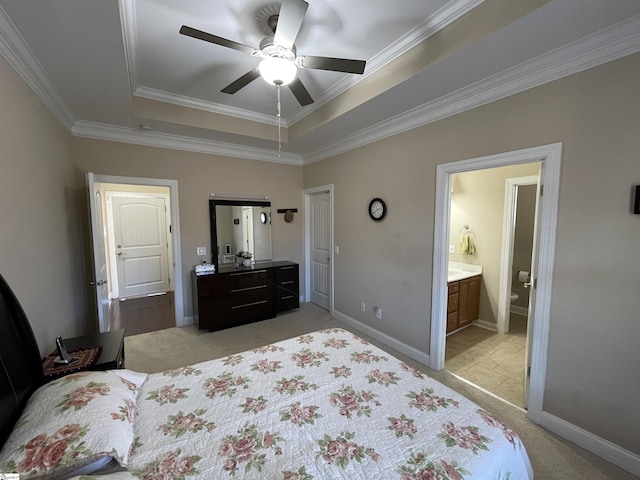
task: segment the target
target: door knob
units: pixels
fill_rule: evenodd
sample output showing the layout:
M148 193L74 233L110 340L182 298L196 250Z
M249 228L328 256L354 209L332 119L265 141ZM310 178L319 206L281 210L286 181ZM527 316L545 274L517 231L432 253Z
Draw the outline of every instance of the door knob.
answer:
M118 253L117 251L117 255L119 255L119 256L123 254L123 252L119 251Z

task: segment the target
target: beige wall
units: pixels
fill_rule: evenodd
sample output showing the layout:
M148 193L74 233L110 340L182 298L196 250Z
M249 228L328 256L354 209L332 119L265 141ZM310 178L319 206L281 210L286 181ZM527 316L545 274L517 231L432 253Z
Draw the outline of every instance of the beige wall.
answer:
M178 181L181 242L184 296L184 313L187 318L193 315L191 285L191 269L203 259L196 255L196 246L207 246L210 253L209 197L211 193L262 194L269 196L274 213L277 208L302 208L302 168L295 166L134 145L73 137L72 146L74 164L79 171L107 175L169 179ZM273 258L303 263L303 226L300 216L287 225L281 215L274 214L272 220Z
M57 335L74 336L88 327L89 320L86 315L86 290L83 276L82 241L78 226L80 213L78 191L72 172L71 151L71 137L0 55L0 271L16 294L30 321L43 355L55 350L54 340Z
M637 369L640 364L640 350L636 344L640 337L637 244L640 237L640 217L631 214L631 187L639 182L640 116L637 87L640 83L640 54L625 58L311 165L304 168L304 188L335 183L335 238L342 251L335 258L335 309L421 350L429 352L435 177L437 164L563 141L563 157L557 247L551 315L547 378L544 405L547 412L640 454L640 416L636 407L640 392ZM388 204L388 216L380 225L369 220L365 207L373 196L381 196ZM385 314L379 322L370 310L360 314L359 301L378 302Z
M457 174L451 176L454 190L451 194L450 231L450 243L456 247L456 253L448 255L450 261L479 265L483 267L481 287L479 319L497 324L500 279L505 191L505 183L508 178L536 175L541 167L539 163L529 164L495 168ZM471 229L475 248L474 255L463 255L457 252L461 231L466 224Z

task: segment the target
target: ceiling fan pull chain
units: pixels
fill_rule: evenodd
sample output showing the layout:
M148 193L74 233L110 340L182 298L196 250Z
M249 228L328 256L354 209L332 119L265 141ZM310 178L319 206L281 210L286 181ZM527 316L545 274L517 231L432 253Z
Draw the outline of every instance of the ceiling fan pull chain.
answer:
M280 90L280 84L276 84L277 92L277 114L278 136L278 156L280 159L281 155L281 113Z

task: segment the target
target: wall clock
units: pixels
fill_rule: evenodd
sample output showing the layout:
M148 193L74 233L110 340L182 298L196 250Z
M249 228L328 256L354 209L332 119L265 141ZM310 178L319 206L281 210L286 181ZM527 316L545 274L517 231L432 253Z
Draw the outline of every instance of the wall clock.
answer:
M267 214L265 212L261 212L260 217L261 222L262 224L266 224L267 222Z
M380 222L379 221L383 220L387 212L387 208L385 202L380 198L373 198L369 204L369 214L372 220Z

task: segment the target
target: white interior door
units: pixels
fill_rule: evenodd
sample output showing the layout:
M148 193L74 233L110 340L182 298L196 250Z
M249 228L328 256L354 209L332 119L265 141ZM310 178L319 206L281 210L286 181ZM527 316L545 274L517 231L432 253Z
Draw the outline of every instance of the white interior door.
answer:
M112 201L112 206L117 275L119 294L119 298L144 295L161 292L170 290L165 201L164 197L145 197L113 196Z
M255 254L255 249L253 229L254 224L253 213L253 207L242 207L242 250L250 253Z
M89 172L86 177L86 181L88 189L91 236L93 256L93 278L90 285L95 289L95 294L97 310L98 328L100 332L105 332L109 330L109 313L110 303L108 291L108 276L106 252L106 244L105 231L103 219L103 212L102 197L100 192L96 185L94 174Z
M330 309L331 275L331 219L330 196L328 192L311 195L310 208L310 262L311 266L310 279L310 301L328 310Z
M544 164L542 161L538 177L536 193L532 253L530 275L530 287L526 338L525 349L525 364L524 387L524 407L527 408L529 391L532 346L534 335L533 328L535 316L537 277L536 269L539 251L538 233L541 203L540 200L542 186L541 185L542 172L544 168Z

